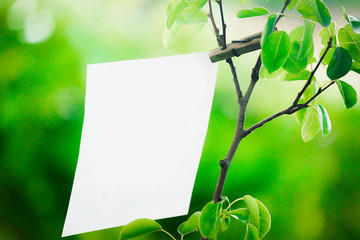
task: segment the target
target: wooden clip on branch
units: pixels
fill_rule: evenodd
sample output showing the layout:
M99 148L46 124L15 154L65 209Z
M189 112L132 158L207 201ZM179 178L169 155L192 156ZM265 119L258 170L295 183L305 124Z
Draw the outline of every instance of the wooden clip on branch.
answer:
M261 43L260 45L262 32L259 32L239 40L233 42L229 44L227 44L227 48L226 49L222 49L221 47L215 49L211 51L209 55L211 62L215 63L230 58L234 57L238 57L243 54L258 50L261 48ZM275 31L277 30L275 27Z

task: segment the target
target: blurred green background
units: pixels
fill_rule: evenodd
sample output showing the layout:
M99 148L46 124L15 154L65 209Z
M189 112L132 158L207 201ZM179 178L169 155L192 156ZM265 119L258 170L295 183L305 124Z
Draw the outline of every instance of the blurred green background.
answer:
M207 26L199 33L190 28L182 30L171 49L167 50L162 47L162 39L167 1L126 0L0 0L0 239L8 240L31 239L60 239L76 167L83 119L86 71L86 64L133 59L148 58L211 50L216 47L214 36ZM261 200L268 208L272 216L272 228L266 239L360 239L360 146L359 142L360 124L360 104L347 111L338 92L334 87L318 100L327 109L333 124L333 132L326 138L319 136L307 143L303 142L300 135L300 127L293 116L284 116L266 125L249 136L242 142L231 167L224 191L231 200L249 194ZM191 202L190 213L201 209L212 197L219 171L218 161L224 158L232 140L237 114L236 96L228 66L220 64L209 127ZM247 126L289 105L302 84L261 80L256 88L248 108ZM229 40L242 37L261 30L266 18L241 21L235 18L236 10L242 8L238 1L225 1L226 19L228 23ZM243 89L249 81L250 72L258 53L254 53L235 59ZM67 237L66 239L118 239L120 227ZM255 1L250 1L249 6L262 5L273 11L280 11L282 1ZM159 221L170 232L176 234L176 226L186 219L178 217ZM351 15L360 16L359 1L341 1ZM325 1L330 7L336 21L340 20L340 10L337 1ZM350 74L345 80L360 90L360 75ZM241 239L235 231L226 238ZM289 24L300 25L301 21L290 19ZM198 239L199 235L195 233L192 239Z

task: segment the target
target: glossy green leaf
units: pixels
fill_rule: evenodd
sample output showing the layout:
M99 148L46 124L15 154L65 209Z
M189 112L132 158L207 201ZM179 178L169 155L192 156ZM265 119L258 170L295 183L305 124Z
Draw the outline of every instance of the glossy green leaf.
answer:
M343 81L339 80L337 80L336 83L341 94L343 98L345 106L348 109L352 108L357 102L357 94L355 89L349 84Z
M260 222L259 235L261 239L268 233L271 227L271 217L269 212L263 203L261 202L257 199L255 199L256 202L258 206L259 210Z
M345 19L349 22L350 22L348 15L346 12L345 8L342 6L340 8L343 14Z
M336 48L337 47L331 47L326 54L322 62L322 64L327 65L329 64L334 55ZM326 49L327 48L323 48L320 52L319 57L320 59L321 57L324 53Z
M325 46L323 47L327 47L330 37L335 35L335 23L333 22L327 27L322 28L319 32L319 36L321 39L321 43Z
M264 8L260 7L256 7L258 8L248 9L242 9L238 11L237 16L239 18L244 18L260 16L266 15L268 14L268 10Z
M356 34L360 34L360 19L356 17L349 15L349 18L351 26L353 30Z
M243 198L249 210L249 223L253 225L258 229L260 228L260 223L259 208L256 201L253 197L249 195L245 195Z
M296 74L288 73L285 75L285 81L289 81L304 80L308 80L311 74L310 71L306 70L304 70Z
M352 58L356 61L360 62L360 35L356 34L353 30L349 24L347 24L344 28L340 29L338 35L339 42L341 47L345 48L350 54Z
M326 110L323 106L319 105L317 105L318 115L319 118L321 131L323 136L327 136L331 131L331 123L330 119Z
M167 6L166 10L166 14L164 15L168 16L169 16L169 15L177 4L182 0L172 0Z
M359 74L360 74L360 62L353 62L352 65L351 70Z
M193 232L199 229L199 221L201 213L202 212L196 212L190 216L188 220L182 223L177 229L180 235L185 235Z
M168 49L171 45L175 39L181 27L182 26L176 23L169 29L165 28L163 34L163 44L166 49Z
M302 59L308 56L309 53L311 49L311 46L313 46L313 37L314 25L312 24L308 21L304 19L304 32L300 47L300 49L298 53L298 59Z
M289 55L290 49L290 39L287 33L283 31L276 31L278 32L273 32L265 41L262 49L261 56L263 64L266 68L270 74L281 68L286 61Z
M295 40L296 41L302 42L304 35L304 25L300 25L293 29L289 34L290 40L292 44ZM308 57L309 61L313 56L314 52L314 45L313 40L310 40L311 44L310 49L308 53ZM314 29L315 25L314 23L309 23L311 24Z
M302 109L295 112L294 114L296 119L299 124L302 124L306 114L307 110L306 108L302 108ZM305 103L304 99L300 99L298 103L300 104L304 104Z
M300 25L291 30L289 34L290 40L292 42L297 41L301 41L304 33L304 25Z
M273 14L269 16L266 24L263 31L261 41L261 46L263 46L265 42L265 41L272 33L276 24L276 21L280 14Z
M291 10L292 9L296 6L299 0L291 0L289 5L286 7ZM284 4L287 0L283 0Z
M242 221L242 222L247 224L249 222L249 218L250 214L249 209L245 208L239 208L228 212L228 215L233 217L238 220Z
M260 240L259 233L258 229L253 225L251 224L247 224L246 234L245 236L245 240Z
M287 72L291 73L296 74L300 72L305 69L308 63L308 61L307 57L300 59L298 59L300 48L300 43L297 41L293 42L292 41L290 53L288 58L283 66L283 67Z
M191 18L189 19L184 18L183 14L182 16L181 14L179 18L177 21L177 23L184 25L192 24L197 23L206 23L208 21L208 17L206 13L205 12L201 10Z
M156 222L150 219L137 219L123 227L120 233L120 240L124 240L133 238L146 234L153 232L162 230L162 227Z
M212 201L205 205L201 212L199 224L199 228L201 235L205 238L213 238L216 236L218 227L220 222L220 217L223 203L221 202L215 204L213 201Z
M172 5L172 9L169 12L167 19L166 25L169 30L170 30L173 25L177 19L178 19L185 8L188 4L189 3L185 0L181 0Z
M298 3L297 9L305 18L309 18L310 19L315 20L320 23L323 27L326 27L330 25L331 19L331 15L328 8L322 0L300 0L299 5Z
M228 217L226 218L222 218L220 221L221 230L224 231L225 231L229 228L230 224L230 218Z
M184 19L188 19L189 21L202 9L207 2L207 0L191 0L193 1L184 0L188 2L188 4L184 10L182 12L182 16Z
M240 3L244 5L247 4L248 0L239 0Z
M270 74L264 66L262 66L259 73L260 78L264 80L272 80L279 79L277 80L283 79L282 76L286 73L283 68L280 68L274 72Z
M307 142L314 138L314 137L320 130L320 123L318 115L318 112L316 107L312 106L311 108L310 106L306 114L303 125L301 131L301 135L304 141Z
M309 19L316 21L318 21L317 20L314 14L311 6L309 2L309 0L300 0L300 1L297 6L297 9L300 14L302 14L303 17Z
M350 24L353 30L356 34L360 34L360 19L358 18L347 14L345 8L343 7L341 7L341 9L343 13L344 17Z
M352 59L350 55L347 50L341 47L337 47L329 64L327 70L327 75L330 79L335 80L340 78L344 76L350 71L352 64Z
M314 76L311 83L305 91L303 95L303 98L305 102L306 102L312 98L317 92L318 90L318 86L317 86L315 77ZM316 97L313 101L314 105L316 102Z

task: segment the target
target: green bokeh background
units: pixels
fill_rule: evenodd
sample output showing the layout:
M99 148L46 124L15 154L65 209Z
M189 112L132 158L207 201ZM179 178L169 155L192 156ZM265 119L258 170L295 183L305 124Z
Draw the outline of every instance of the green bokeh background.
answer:
M162 32L164 28L164 14L167 1L133 0L79 1L63 0L22 0L34 8L26 8L17 16L13 17L14 0L0 0L0 239L11 240L30 239L60 239L76 167L83 119L86 71L86 64L163 56L211 50L217 45L208 26L198 33L189 28L182 31L171 49L167 50L162 47ZM266 239L360 239L360 147L359 142L360 124L360 108L358 103L352 110L345 110L340 94L334 87L318 100L327 109L333 124L333 132L326 138L319 136L305 144L300 137L300 127L293 116L284 116L257 130L242 142L231 167L224 191L231 200L249 194L261 200L268 208L272 216L272 228ZM237 113L236 97L228 66L220 64L209 127L193 193L190 213L199 210L211 199L219 172L218 161L225 156L233 136ZM287 106L302 84L262 80L257 86L248 108L247 126ZM230 39L245 36L249 33L262 30L265 19L261 18L256 22L235 20L235 12L242 6L236 1L224 1ZM249 82L250 72L258 53L252 53L236 59L242 88ZM120 227L67 237L66 239L118 239ZM164 228L176 235L176 226L184 221L185 216L160 221ZM250 1L249 6L262 5L274 11L280 11L282 1L259 1ZM44 12L53 17L41 19L40 25L29 25L26 12L34 14ZM360 16L358 0L341 2L352 15ZM352 74L343 80L352 84L357 90L360 86L360 75ZM339 21L340 12L337 1L324 1L330 5L335 20ZM241 239L235 231L225 238ZM298 20L288 20L293 24L302 24ZM326 78L321 73L317 79ZM199 235L195 233L193 239L198 239Z

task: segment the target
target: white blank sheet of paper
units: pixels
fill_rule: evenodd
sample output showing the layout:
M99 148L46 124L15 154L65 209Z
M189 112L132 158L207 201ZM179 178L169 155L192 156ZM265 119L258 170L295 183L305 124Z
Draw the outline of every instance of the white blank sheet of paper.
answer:
M161 58L123 61L88 65L87 72L85 113L78 162L67 214L62 236L66 236L124 225L138 218L160 219L188 214L188 212L193 186L207 130L217 74L217 64L211 64L207 53L196 53Z

